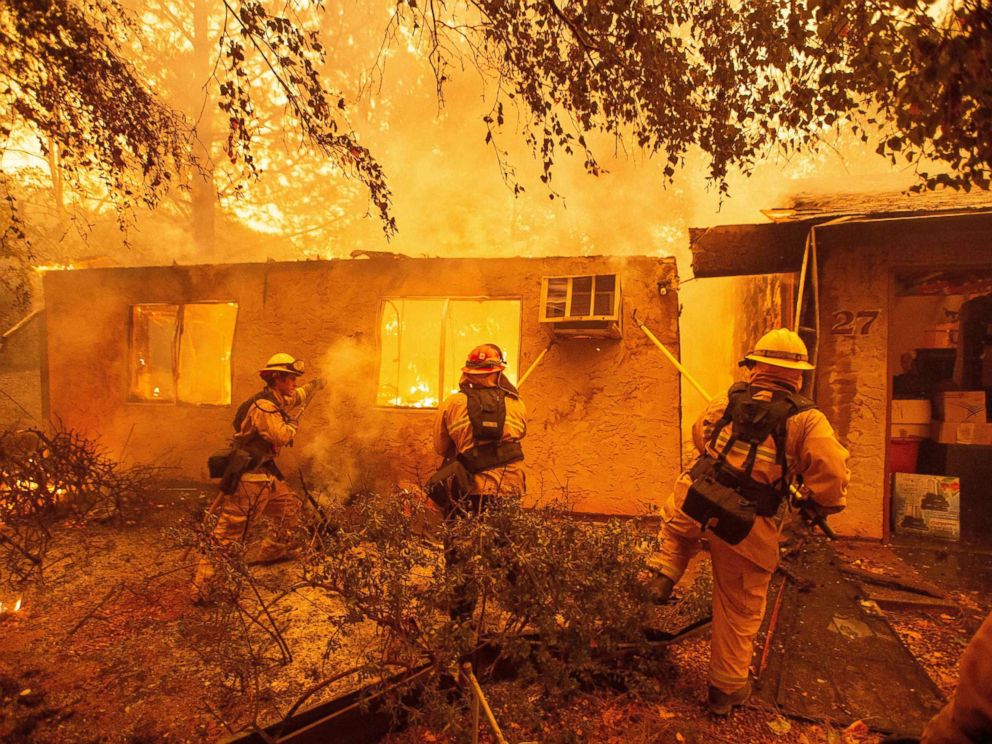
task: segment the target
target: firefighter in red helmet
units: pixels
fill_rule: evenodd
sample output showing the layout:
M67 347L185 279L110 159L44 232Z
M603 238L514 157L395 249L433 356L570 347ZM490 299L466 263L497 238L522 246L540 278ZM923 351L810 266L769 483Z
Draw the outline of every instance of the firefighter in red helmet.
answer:
M445 464L427 483L431 498L441 506L447 519L457 519L470 513L479 514L495 499L502 496L523 494L526 488L522 442L527 430L525 406L516 389L502 373L507 363L500 348L494 344L482 344L470 352L463 367L458 392L447 397L438 409L434 425L434 445L436 453L445 457ZM475 604L471 587L464 587L451 610L452 617L462 619L471 614ZM464 549L448 544L445 551L446 564L450 566L465 559Z

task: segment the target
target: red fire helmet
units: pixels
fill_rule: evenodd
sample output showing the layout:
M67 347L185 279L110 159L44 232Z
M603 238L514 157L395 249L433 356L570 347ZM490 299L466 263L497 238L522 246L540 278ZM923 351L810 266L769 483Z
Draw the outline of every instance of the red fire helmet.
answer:
M494 344L484 344L474 348L468 355L465 365L461 371L466 374L486 374L504 370L506 363L502 350Z

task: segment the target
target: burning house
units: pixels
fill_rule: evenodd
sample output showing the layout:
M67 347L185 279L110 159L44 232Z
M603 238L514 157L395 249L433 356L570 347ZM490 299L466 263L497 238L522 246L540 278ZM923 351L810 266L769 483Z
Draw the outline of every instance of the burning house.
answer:
M289 457L312 463L324 479L344 489L422 483L437 464L430 441L433 410L444 396L457 389L459 369L468 350L482 341L499 343L509 358L508 377L516 381L550 344L556 342L527 379L521 391L528 408L530 430L525 444L530 499L566 496L579 512L640 515L664 496L680 468L680 390L678 373L626 319L633 308L675 354L679 350L677 274L675 259L643 257L468 259L413 259L381 253L370 259L82 270L46 273L48 416L99 439L112 452L165 468L176 478L207 480L206 457L230 436L235 407L260 387L257 370L273 352L287 351L306 359L311 373L325 375L329 387L307 415L308 437Z
M913 531L954 538L959 534L953 501L960 497L960 537L992 541L992 513L988 485L992 480L992 424L987 423L992 383L992 213L986 194L920 197L909 202L903 197L855 197L797 201L790 209L766 211L772 223L724 226L692 231L693 268L696 278L797 272L799 280L794 297L795 312L782 320L790 325L795 316L818 365L807 387L851 451L852 477L847 510L835 520L842 531L887 540L894 532ZM926 515L928 503L906 503L920 487L923 501L929 493L940 514Z
M635 308L668 348L679 354L678 277L674 259L643 257L421 259L375 253L371 259L103 269L47 273L45 417L54 416L136 460L166 467L177 478L206 480L206 454L229 437L232 409L258 387L257 366L278 349L299 355L331 382L330 391L307 417L311 435L292 457L311 464L344 489L422 483L435 464L430 442L432 410L457 384L458 364L474 343L492 339L508 353L510 379L518 379L555 339L523 387L531 424L526 448L532 498L566 494L581 513L635 515L661 503L680 467L681 394L678 374L629 320ZM833 521L842 533L885 539L892 534L892 473L905 471L960 478L961 530L966 538L992 535L992 515L980 503L989 445L984 415L976 428L931 425L945 414L928 404L916 407L916 421L905 421L902 370L909 357L929 383L908 395L922 401L950 388L978 393L988 387L987 296L992 285L992 218L980 199L929 200L922 208L876 196L858 201L799 201L788 210L769 211L770 224L720 226L692 232L693 269L696 277L765 275L741 301L758 306L735 320L734 334L755 338L776 323L791 325L797 298L802 303L803 331L819 366L808 387L853 454L850 507Z

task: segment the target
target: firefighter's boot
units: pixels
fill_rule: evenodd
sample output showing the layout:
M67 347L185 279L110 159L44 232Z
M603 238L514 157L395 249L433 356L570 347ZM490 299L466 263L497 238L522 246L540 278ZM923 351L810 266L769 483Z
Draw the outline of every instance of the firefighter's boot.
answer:
M731 712L733 708L745 704L750 697L752 689L750 680L744 686L731 693L725 693L713 685L709 685L708 694L708 707L710 712L715 715L722 716L726 716Z
M248 565L255 566L266 566L293 561L299 557L299 551L293 548L281 546L264 546L257 554L248 560Z

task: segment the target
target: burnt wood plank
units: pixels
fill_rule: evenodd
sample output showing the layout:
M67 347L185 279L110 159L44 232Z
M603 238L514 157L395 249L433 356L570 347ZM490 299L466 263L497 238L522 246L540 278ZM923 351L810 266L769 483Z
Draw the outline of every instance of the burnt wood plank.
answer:
M815 221L717 226L703 229L690 228L690 237L693 275L698 278L775 273L797 272L801 269L806 237L810 227Z

